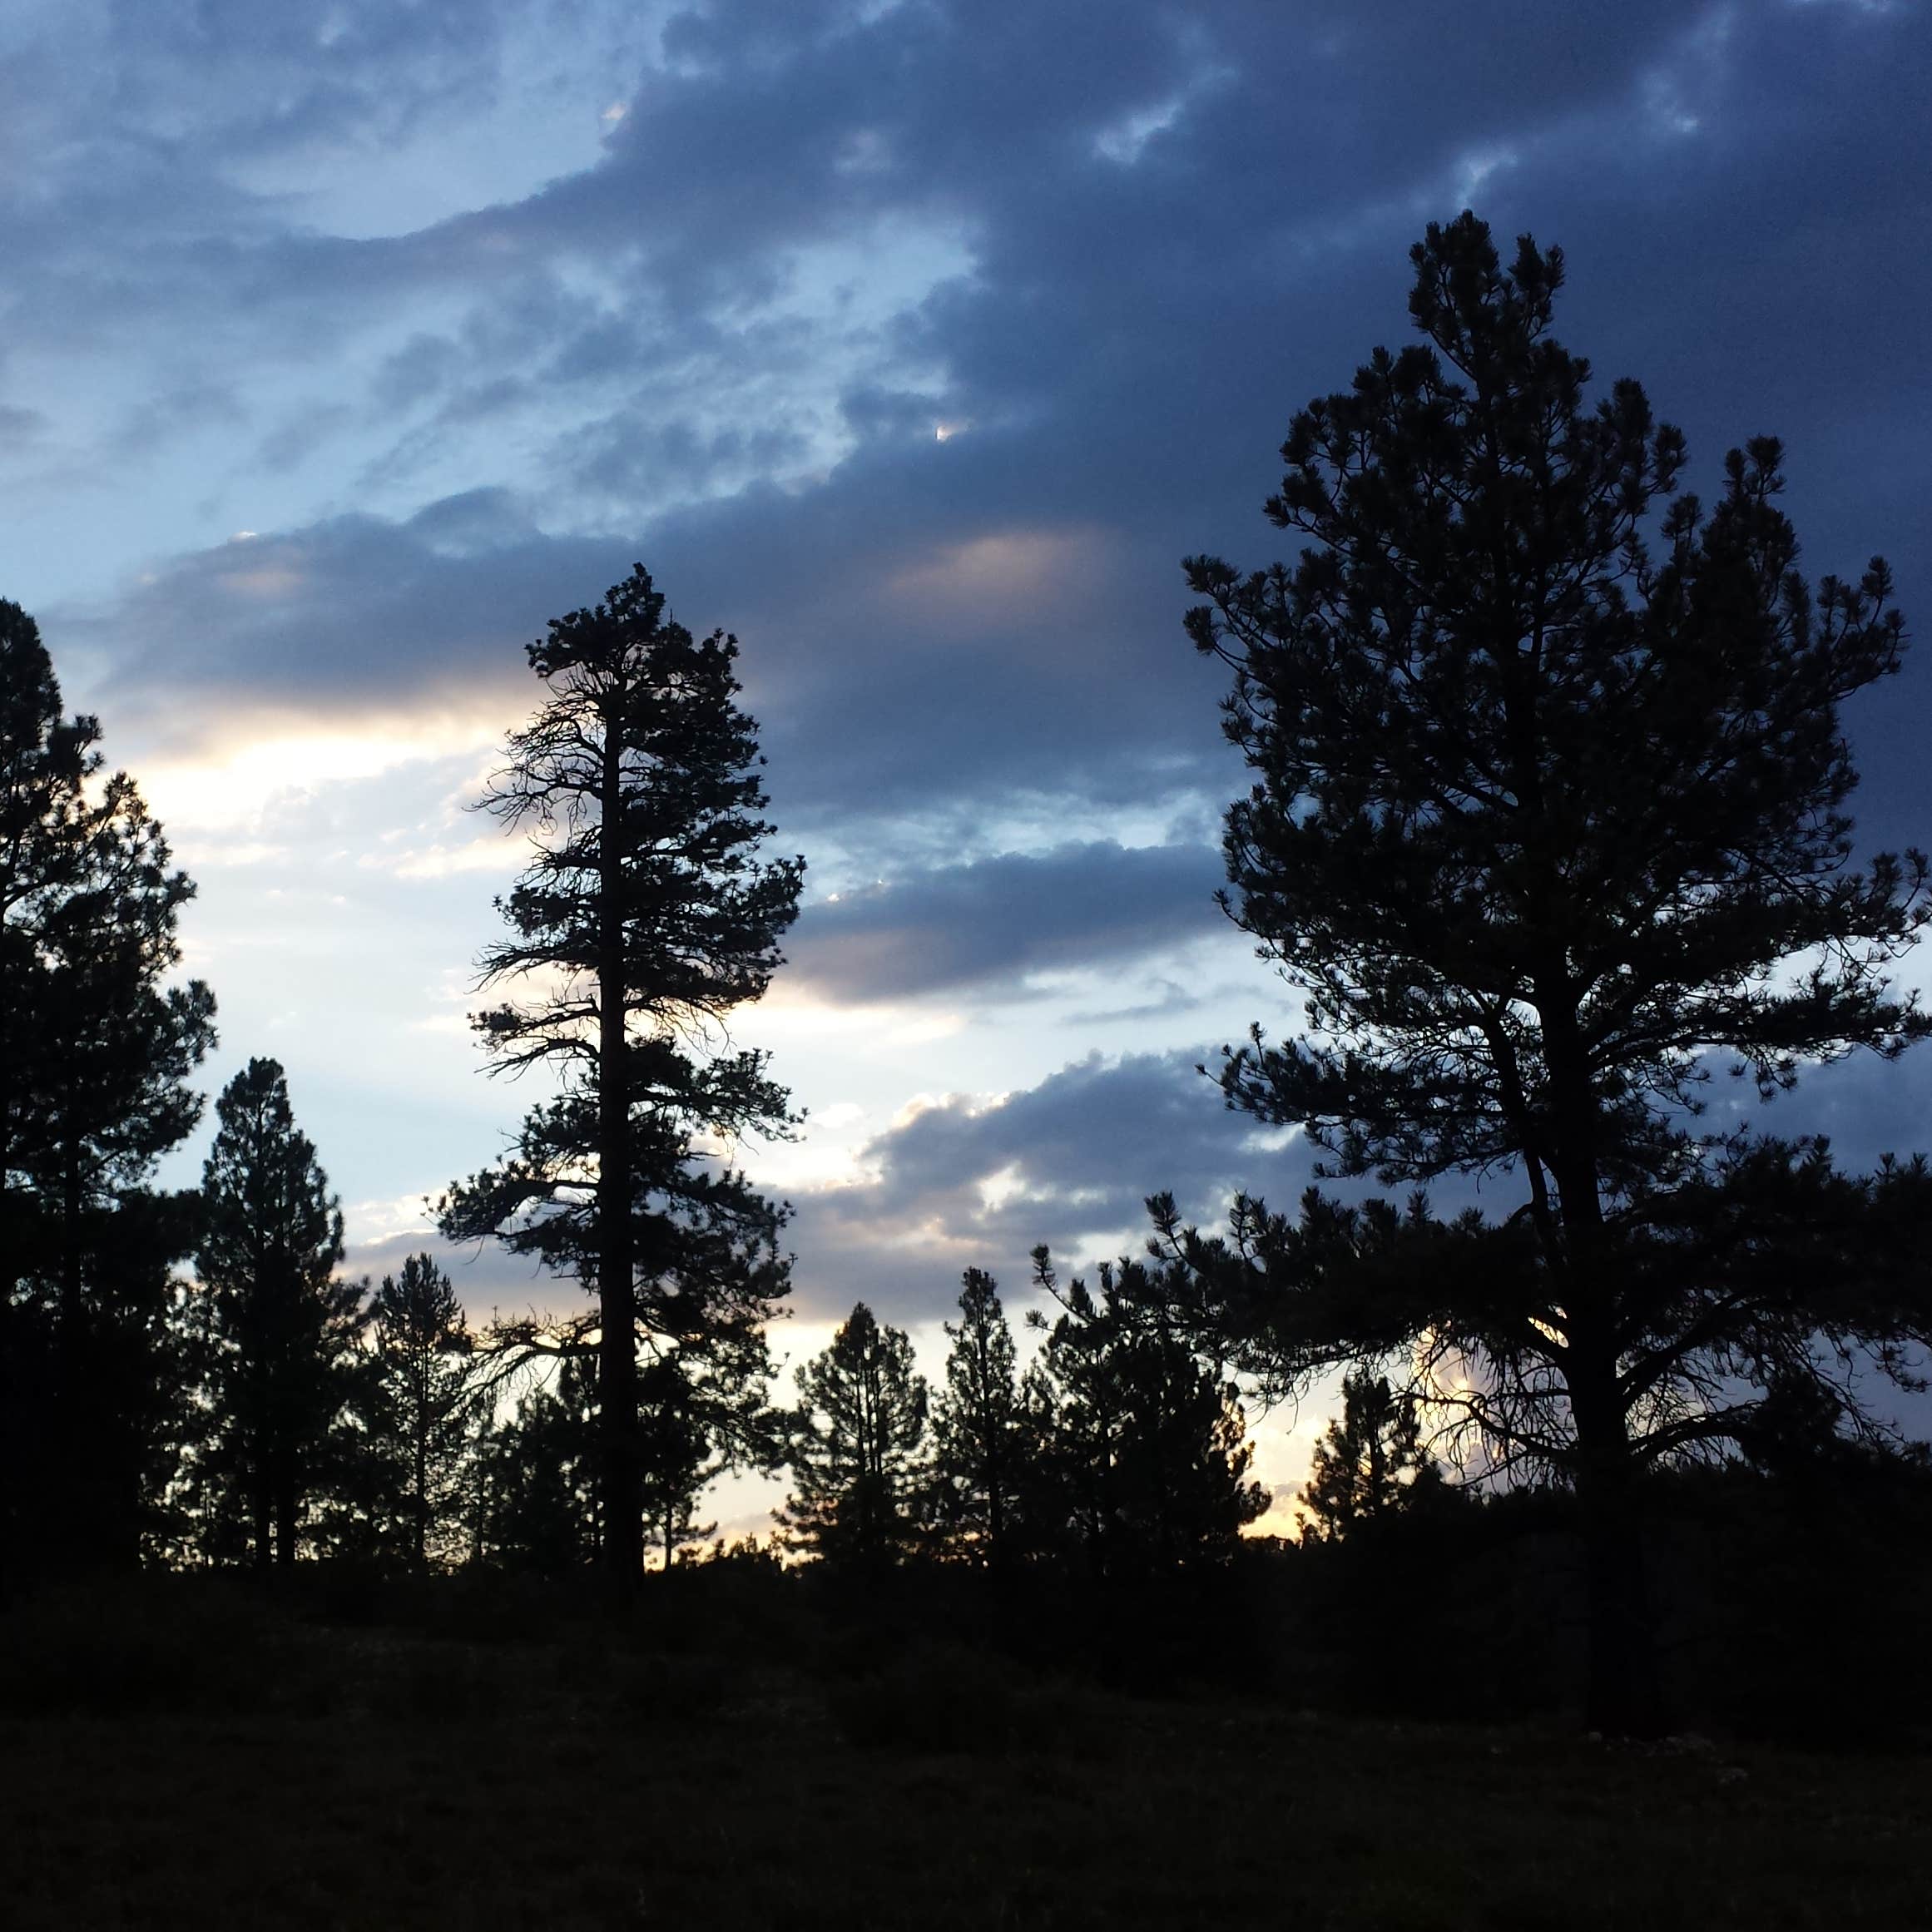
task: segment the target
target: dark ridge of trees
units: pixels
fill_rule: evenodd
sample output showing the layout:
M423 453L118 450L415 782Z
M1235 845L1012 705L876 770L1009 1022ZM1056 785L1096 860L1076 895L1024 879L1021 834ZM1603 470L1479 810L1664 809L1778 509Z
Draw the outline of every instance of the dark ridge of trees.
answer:
M798 1371L801 1397L790 1454L795 1490L780 1518L795 1549L841 1568L864 1569L932 1556L1006 1573L1024 1560L1072 1564L1097 1580L1166 1576L1227 1559L1242 1528L1266 1510L1268 1493L1246 1479L1252 1451L1236 1393L1174 1328L1162 1326L1133 1292L1138 1264L1102 1268L1097 1295L1077 1280L1061 1290L1042 1250L1036 1256L1036 1280L1061 1305L1052 1325L1035 1313L1043 1345L1023 1375L993 1277L976 1269L964 1275L959 1325L949 1323L948 1387L935 1402L914 1367L910 1338L858 1304L827 1350Z
M1241 1201L1227 1238L1202 1239L1156 1201L1157 1237L1201 1338L1281 1390L1341 1365L1415 1361L1414 1392L1452 1409L1496 1467L1547 1473L1575 1492L1588 1555L1589 1721L1608 1731L1652 1733L1662 1721L1641 1551L1647 1474L1747 1440L1780 1393L1803 1385L1868 1437L1883 1428L1857 1385L1860 1364L1896 1373L1932 1334L1922 1280L1932 1181L1919 1162L1859 1180L1835 1172L1823 1147L1721 1138L1697 1127L1714 1055L1771 1095L1856 1047L1894 1058L1932 1028L1887 976L1932 914L1922 854L1850 864L1852 765L1838 706L1899 669L1904 636L1885 565L1810 584L1779 498L1781 449L1761 436L1726 458L1723 493L1709 508L1680 488L1684 442L1630 379L1588 403L1589 367L1549 333L1563 258L1524 237L1504 270L1485 225L1469 214L1416 245L1410 312L1424 342L1373 354L1348 391L1313 402L1292 421L1270 518L1308 539L1297 561L1246 575L1211 557L1188 560L1194 645L1233 671L1225 724L1256 782L1227 814L1226 909L1308 1001L1308 1036L1276 1044L1258 1028L1221 1070L1228 1104L1268 1123L1300 1123L1331 1158L1330 1174L1420 1185L1446 1173L1518 1173L1523 1205L1503 1226L1308 1196L1296 1221Z
M104 774L97 720L63 715L60 688L34 621L16 604L0 600L0 1399L3 1404L0 1578L21 1551L55 1567L131 1565L157 1526L156 1505L180 1420L170 1310L173 1267L193 1246L193 1201L151 1190L153 1167L195 1126L203 1103L186 1083L214 1042L214 998L201 981L166 983L180 961L177 919L195 891L126 773Z
M633 1598L643 1568L646 1476L639 1348L678 1357L688 1383L759 1383L765 1327L786 1293L788 1260L777 1247L785 1215L703 1147L790 1130L786 1097L756 1050L714 1050L734 1009L761 996L781 959L777 943L795 917L804 862L758 856L769 835L755 723L736 706L736 640L717 631L701 641L666 614L664 597L641 566L601 604L555 620L528 655L547 693L482 804L531 838L535 852L519 884L498 906L513 934L483 956L483 983L531 985L531 993L474 1016L494 1070L517 1073L542 1064L561 1076L562 1092L529 1111L510 1157L450 1191L440 1214L448 1239L494 1238L584 1286L597 1305L564 1342L597 1352L604 1551L619 1602ZM733 1452L750 1454L753 1430L729 1401L713 1404L712 1420L734 1424Z
M211 1554L245 1547L255 1568L292 1565L307 1537L310 1509L354 1452L342 1439L367 1375L362 1342L371 1316L363 1284L338 1279L344 1223L310 1142L295 1125L284 1070L275 1060L256 1058L226 1086L215 1103L219 1127L203 1172L201 1229L196 1254L206 1430L195 1470L203 1535Z

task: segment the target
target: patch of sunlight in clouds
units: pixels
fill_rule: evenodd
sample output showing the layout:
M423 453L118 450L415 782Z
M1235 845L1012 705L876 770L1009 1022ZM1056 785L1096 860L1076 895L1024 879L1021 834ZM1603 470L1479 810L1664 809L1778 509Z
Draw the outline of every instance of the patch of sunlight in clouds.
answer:
M376 1247L406 1240L418 1246L433 1248L438 1241L425 1198L419 1193L391 1197L355 1201L345 1206L345 1217L356 1229L359 1247Z
M983 1211L993 1215L1013 1200L1024 1197L1028 1192L1026 1176L1021 1164L1016 1161L1008 1162L993 1172L980 1178L976 1184Z
M836 1039L862 1058L874 1058L904 1048L951 1038L966 1028L969 1016L959 1011L929 1011L911 1004L854 1005L834 1003L789 987L781 974L756 1008L758 1033L765 1044L808 1045Z
M767 1194L781 1196L834 1193L868 1185L877 1179L876 1167L859 1161L858 1147L831 1142L820 1134L794 1142L775 1142L743 1149L746 1166L755 1173L757 1186Z
M235 839L192 835L171 841L175 860L192 872L219 869L250 869L260 866L287 864L293 856L290 846L244 837Z
M1120 166L1130 166L1138 161L1148 141L1177 122L1186 104L1186 94L1181 92L1151 107L1137 110L1102 130L1093 139L1093 150L1100 157Z
M164 825L203 832L240 830L254 825L265 809L277 801L313 795L327 786L367 782L404 766L471 755L502 742L504 722L493 714L416 719L399 718L335 729L305 728L285 720L230 724L221 744L203 753L170 757L164 753L142 758L140 775L145 798ZM482 869L480 859L447 865L443 869Z
M433 879L476 872L509 872L521 868L528 853L521 838L499 832L458 845L436 845L392 855L366 855L361 863L392 870L398 878L414 879Z
M803 1132L797 1140L747 1142L738 1150L746 1165L756 1173L759 1186L777 1195L824 1194L868 1185L879 1179L878 1165L859 1157L872 1137L875 1110L851 1099L810 1106Z
M307 580L303 572L287 563L266 563L257 568L224 571L215 578L224 589L251 598L269 601L285 597L300 588Z
M466 1013L439 1013L418 1018L409 1023L409 1030L421 1033L455 1037L467 1037L473 1031Z
M1104 579L1116 538L1096 526L1059 530L1018 529L940 547L894 573L883 586L885 601L905 616L916 616L924 626L965 631L977 637L992 624L1036 621L1087 605Z

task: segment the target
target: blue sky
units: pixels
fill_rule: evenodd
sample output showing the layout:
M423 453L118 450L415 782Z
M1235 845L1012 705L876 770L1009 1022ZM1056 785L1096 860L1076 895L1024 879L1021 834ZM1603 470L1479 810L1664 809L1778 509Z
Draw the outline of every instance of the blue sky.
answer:
M470 970L517 851L463 807L534 695L522 643L645 560L692 627L736 632L782 844L811 866L790 968L740 1035L772 1048L810 1124L751 1164L797 1206L798 1349L859 1296L929 1333L971 1264L1020 1289L1033 1241L1089 1258L1137 1240L1140 1196L1164 1186L1204 1216L1238 1182L1286 1199L1306 1177L1302 1150L1227 1115L1193 1064L1252 1020L1291 1025L1293 1004L1212 906L1218 811L1243 779L1217 732L1220 679L1181 637L1183 553L1266 562L1281 547L1259 513L1291 412L1406 329L1407 245L1464 206L1568 252L1558 332L1608 379L1631 373L1690 437L1694 485L1712 486L1726 446L1767 430L1787 442L1791 508L1815 574L1890 556L1909 620L1932 610L1931 369L1923 346L1932 296L1932 22L1922 4L1472 0L1462 6L732 1L696 9L575 0L16 0L0 21L0 482L7 594L38 615L72 703L97 711L202 888L185 936L222 1008L211 1090L255 1053L275 1054L348 1211L354 1266L382 1270L427 1238L421 1199L494 1155L528 1097L483 1077L464 1024ZM1923 659L1848 716L1863 770L1861 835L1932 846L1923 763L1930 666ZM1932 1062L1833 1069L1777 1107L1781 1129L1828 1126L1849 1159L1932 1143ZM521 1305L544 1286L488 1255L456 1271L473 1305ZM1308 1419L1263 1455L1277 1484L1297 1481Z

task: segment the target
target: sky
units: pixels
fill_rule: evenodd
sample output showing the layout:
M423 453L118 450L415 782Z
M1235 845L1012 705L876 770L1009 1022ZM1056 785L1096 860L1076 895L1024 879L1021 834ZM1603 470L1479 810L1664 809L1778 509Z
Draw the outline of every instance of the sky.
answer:
M1557 332L1608 380L1632 374L1690 439L1692 487L1713 489L1726 448L1767 431L1786 442L1789 508L1814 575L1889 557L1909 622L1931 623L1932 17L1909 0L1469 0L1453 8L1370 0L9 0L0 28L0 592L36 613L72 706L95 711L201 888L182 936L221 1008L211 1094L253 1054L274 1055L346 1211L352 1269L381 1273L429 1246L479 1316L571 1295L496 1254L442 1250L424 1201L499 1153L531 1095L484 1075L464 1017L519 848L468 806L539 693L522 646L644 561L691 628L731 630L765 751L776 846L810 866L787 968L734 1033L767 1048L809 1119L795 1142L746 1149L751 1172L792 1204L795 1318L776 1340L800 1360L858 1298L917 1334L934 1367L963 1268L989 1268L1019 1309L1033 1243L1077 1263L1137 1246L1150 1191L1209 1221L1238 1186L1286 1204L1308 1181L1309 1150L1227 1112L1196 1067L1255 1021L1291 1030L1295 1002L1215 906L1219 815L1246 778L1218 730L1223 675L1185 641L1182 556L1209 551L1252 567L1284 553L1261 513L1293 410L1407 335L1408 245L1464 207L1567 253ZM1932 665L1925 656L1849 708L1864 846L1932 845L1924 762ZM1932 1144L1932 1054L1822 1069L1758 1125L1829 1133L1849 1164ZM1320 1413L1266 1425L1257 1469L1287 1504ZM206 1129L170 1167L192 1181Z

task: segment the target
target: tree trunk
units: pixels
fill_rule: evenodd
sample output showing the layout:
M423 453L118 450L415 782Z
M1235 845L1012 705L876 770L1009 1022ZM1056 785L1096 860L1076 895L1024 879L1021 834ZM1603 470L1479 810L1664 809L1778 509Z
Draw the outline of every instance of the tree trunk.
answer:
M414 1447L414 1563L419 1572L427 1568L427 1535L429 1511L427 1494L427 1444L419 1417Z
M101 1460L93 1427L102 1419L87 1412L82 1252L82 1186L76 1151L69 1147L62 1167L58 1294L55 1340L52 1443L43 1484L54 1504L46 1520L47 1539L56 1562L67 1568L92 1568L99 1527L99 1499L94 1479Z
M1561 1235L1546 1257L1567 1304L1565 1374L1575 1434L1575 1482L1584 1553L1587 1648L1585 1711L1587 1726L1608 1736L1652 1737L1663 1728L1650 1607L1645 1580L1633 1457L1624 1401L1618 1386L1619 1348L1613 1283L1617 1259L1602 1206L1598 1151L1600 1107L1592 1082L1572 985L1561 959L1552 957L1536 977L1536 1002L1543 1028L1553 1132L1548 1163L1557 1181Z
M602 831L599 889L599 1173L597 1196L597 1283L601 1319L599 1409L602 1444L606 1557L616 1603L621 1611L634 1606L640 1591L644 1558L642 1471L637 1441L638 1380L636 1355L635 1256L632 1211L622 861L621 835L623 735L620 696L617 709L606 719L602 793Z
M267 1572L273 1561L272 1532L273 1513L272 1484L269 1460L270 1453L265 1445L258 1445L250 1475L250 1499L253 1528L253 1566L259 1572Z
M1650 1738L1662 1734L1663 1724L1631 1445L1615 1385L1615 1364L1599 1355L1573 1362L1571 1395L1577 1440L1576 1489L1583 1547L1587 1649L1586 1725L1607 1736Z
M277 1566L286 1568L293 1566L296 1559L295 1541L299 1514L298 1484L295 1454L285 1449L276 1456L275 1494Z

